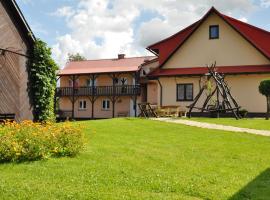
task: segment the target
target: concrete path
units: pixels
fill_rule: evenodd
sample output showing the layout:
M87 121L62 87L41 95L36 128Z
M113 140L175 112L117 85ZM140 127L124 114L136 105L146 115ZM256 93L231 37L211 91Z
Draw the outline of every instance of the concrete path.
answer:
M167 122L172 123L182 124L195 127L210 129L220 130L236 132L248 133L253 134L266 136L270 136L270 131L266 130L259 130L246 128L242 128L231 126L214 124L202 122L193 121L189 120L178 119L168 118L153 118L152 120Z

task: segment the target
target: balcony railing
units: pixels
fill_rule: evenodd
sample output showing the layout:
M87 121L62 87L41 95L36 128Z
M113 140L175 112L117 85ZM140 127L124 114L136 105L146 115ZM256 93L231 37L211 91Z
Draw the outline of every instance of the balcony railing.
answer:
M122 85L118 86L118 85L114 87L112 86L104 86L84 87L75 87L73 90L73 87L60 87L56 89L56 96L60 97L67 96L114 96L127 96L140 95L141 90L140 85Z

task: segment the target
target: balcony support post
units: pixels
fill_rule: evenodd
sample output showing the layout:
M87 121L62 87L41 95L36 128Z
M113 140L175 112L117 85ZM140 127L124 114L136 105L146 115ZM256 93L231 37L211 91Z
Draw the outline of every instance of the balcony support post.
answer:
M57 97L57 88L56 86L54 97L54 113L56 116L57 112L57 100L61 99L59 98L61 97ZM57 83L61 77L62 76L58 76L56 79L56 85Z
M140 83L139 82L139 72L135 72L133 75L135 86L134 91L135 89L135 94L134 98L133 102L134 100L134 107L135 117L137 117L137 97L138 99L137 91L137 87Z
M113 74L109 74L109 77L111 77L113 84L113 93L111 98L110 98L112 102L112 118L115 118L115 104L118 98L117 96L116 98L116 78L118 78L118 75L114 73Z
M91 89L91 99L90 97L91 105L91 118L94 119L94 106L95 102L97 99L95 95L95 80L97 79L98 75L94 74L92 74L91 77L92 84Z
M74 111L75 105L75 85L76 79L75 75L72 75L72 119L74 119L75 115Z

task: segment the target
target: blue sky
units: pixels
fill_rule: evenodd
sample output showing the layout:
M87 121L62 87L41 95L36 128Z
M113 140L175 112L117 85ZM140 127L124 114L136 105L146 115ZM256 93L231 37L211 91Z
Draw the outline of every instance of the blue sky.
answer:
M224 13L270 31L270 0L128 0L35 0L16 0L31 27L35 35L48 43L52 47L54 56L59 65L64 65L68 53L80 53L90 59L99 58L114 57L119 53L125 53L130 56L142 55L148 53L145 49L146 45L153 43L178 31L184 27L197 20L213 5L219 10Z

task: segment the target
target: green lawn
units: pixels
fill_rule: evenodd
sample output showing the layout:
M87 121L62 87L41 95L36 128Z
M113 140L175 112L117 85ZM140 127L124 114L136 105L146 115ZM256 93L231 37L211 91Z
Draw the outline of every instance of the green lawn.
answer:
M212 199L219 200L228 199L233 200L237 199L242 200L268 200L270 196L270 138L261 136L201 129L175 124L136 119L117 119L113 120L107 120L84 122L80 122L89 139L86 150L75 158L68 158L52 159L30 163L16 164L0 164L0 199L86 199L107 200L130 199L143 200L148 199L159 200L199 200Z
M262 130L270 130L270 121L262 118L248 118L237 120L233 118L189 118L191 119L187 118L185 119L192 120L202 122L212 123L226 125L239 127L255 129Z

